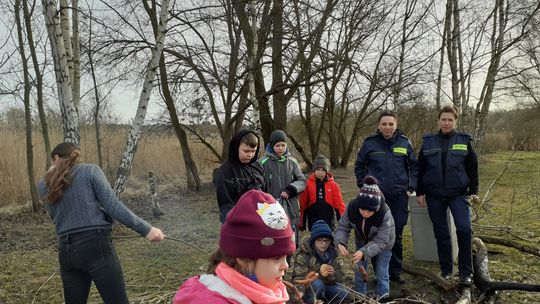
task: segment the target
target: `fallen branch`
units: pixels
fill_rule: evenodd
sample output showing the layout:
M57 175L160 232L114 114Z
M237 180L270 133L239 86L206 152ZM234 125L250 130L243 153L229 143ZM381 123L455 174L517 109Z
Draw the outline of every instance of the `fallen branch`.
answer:
M457 284L443 278L439 275L432 271L425 268L421 267L414 266L408 263L403 263L403 270L411 274L425 277L440 287L447 291L454 290L457 286Z
M520 243L510 239L504 238L495 237L486 235L478 235L477 237L481 239L483 242L493 244L501 245L514 248L526 253L532 254L540 257L540 248L530 245Z
M496 290L519 290L536 292L540 292L540 285L518 283L512 282L508 282L492 281L489 273L487 248L482 240L478 238L474 238L473 241L476 251L473 257L474 275L475 285L486 298L493 299L493 295Z
M56 274L56 269L47 280L39 287L34 295L32 302L32 304L35 303L36 297L37 295L45 284Z

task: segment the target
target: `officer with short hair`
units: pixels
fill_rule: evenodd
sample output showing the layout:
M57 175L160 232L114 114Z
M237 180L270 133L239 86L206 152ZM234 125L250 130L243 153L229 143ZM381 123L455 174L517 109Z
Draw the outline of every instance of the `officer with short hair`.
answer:
M471 135L455 131L458 115L456 109L451 106L444 106L439 113L438 120L439 132L423 136L423 144L419 154L418 165L419 175L417 194L417 203L422 206L427 206L429 215L433 224L434 234L436 238L440 266L443 278L449 279L452 275L453 268L451 240L447 220L447 211L449 207L455 223L459 249L458 256L458 265L461 284L469 286L473 284L472 276L473 272L472 263L472 234L470 214L468 203L468 196L477 196L479 183L478 174L478 157L472 146L472 140Z
M417 182L417 162L412 145L409 140L397 126L397 115L390 111L385 111L380 114L377 132L365 139L358 153L355 168L355 172L358 188L361 188L364 177L368 175L374 176L379 182L379 187L385 198L395 222L395 239L389 269L390 280L397 282L401 284L405 282L401 276L402 268L403 251L402 236L404 227L407 223L408 217L408 197L416 190Z

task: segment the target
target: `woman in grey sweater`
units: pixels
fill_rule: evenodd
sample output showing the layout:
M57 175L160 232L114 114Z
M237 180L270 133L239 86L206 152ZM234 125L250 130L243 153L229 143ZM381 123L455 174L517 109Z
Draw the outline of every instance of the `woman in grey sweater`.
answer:
M120 264L110 237L113 219L129 227L150 241L155 242L163 240L165 236L160 229L153 227L129 210L114 194L102 170L97 165L77 163L77 160L81 153L75 145L68 143L61 143L54 148L51 154L53 165L46 173L43 179L39 181L38 186L40 197L54 223L58 237L60 271L64 289L65 303L86 303L92 280L105 303L128 303L123 276Z

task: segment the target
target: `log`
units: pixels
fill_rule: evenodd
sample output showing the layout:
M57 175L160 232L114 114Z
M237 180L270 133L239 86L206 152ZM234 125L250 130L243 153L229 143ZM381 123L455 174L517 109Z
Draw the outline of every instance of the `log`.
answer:
M485 297L491 298L495 291L500 290L520 290L534 292L540 292L540 285L536 284L528 284L511 282L493 281L490 276L488 266L489 266L488 259L487 249L483 241L478 238L473 238L473 246L475 246L476 251L473 255L474 279L476 286Z
M540 257L540 248L531 245L523 244L507 238L502 238L485 235L478 235L477 237L486 243L501 245L514 248L526 253L532 254L536 256Z
M454 290L457 286L457 284L445 279L436 273L432 271L422 267L418 267L404 262L403 265L403 270L411 274L425 277L440 287L447 291Z

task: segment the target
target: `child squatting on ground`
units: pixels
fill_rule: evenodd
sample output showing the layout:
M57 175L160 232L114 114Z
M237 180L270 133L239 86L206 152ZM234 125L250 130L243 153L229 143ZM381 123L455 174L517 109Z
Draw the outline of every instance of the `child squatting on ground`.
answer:
M194 303L192 304L209 303L217 304L224 303L259 303L263 304L288 302L289 298L286 288L281 279L289 267L286 260L287 255L293 254L295 250L295 239L289 221L282 206L269 194L256 190L250 190L241 197L235 207L230 210L220 231L219 248L211 257L207 274L192 277L183 283L175 295L174 304Z
M368 261L371 259L374 266L377 283L376 291L377 299L382 302L388 300L389 294L389 264L392 253L392 249L395 239L395 228L393 219L389 208L384 201L384 197L379 189L377 180L371 176L365 176L363 185L357 197L348 204L347 209L339 221L335 234L335 238L338 245L338 250L341 255L349 255L347 248L348 240L351 229L355 230L355 237L356 251L352 257L353 262L358 263L359 267L363 266L366 271L368 270ZM356 291L366 295L367 287L358 269L355 269L354 287Z
M334 216L338 221L345 210L345 206L338 183L334 181L332 174L330 172L330 162L326 157L319 155L314 159L312 168L313 172L307 181L305 191L301 193L300 198L301 219L300 224L301 231L307 229L311 231L312 225L319 220L323 220L329 225L332 231L335 225Z
M303 301L307 304L312 304L318 299L324 299L330 303L342 303L348 292L345 288L340 285L344 277L342 269L343 260L339 258L333 235L331 229L322 219L313 224L310 237L305 237L301 243L300 248L295 257L293 279L301 279L306 277L311 272L319 273L319 277L309 285L304 288L299 287L299 291L304 293Z

